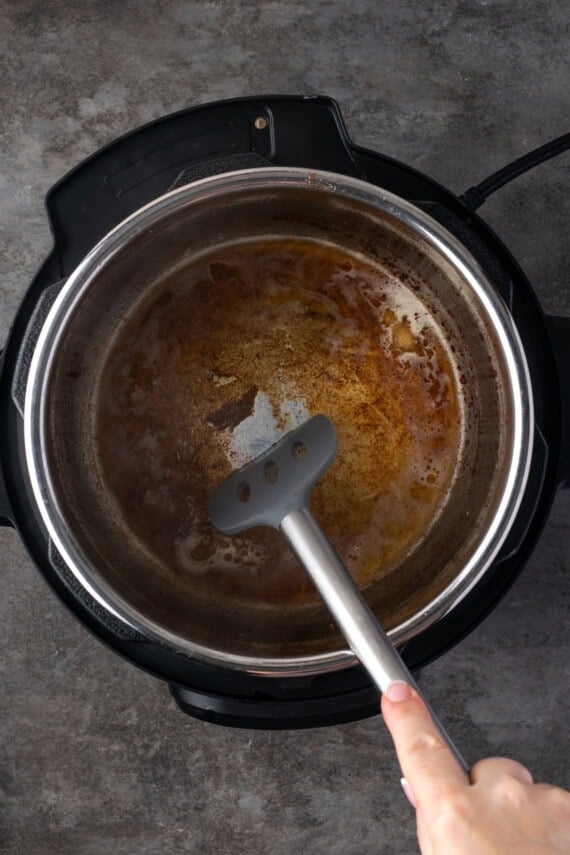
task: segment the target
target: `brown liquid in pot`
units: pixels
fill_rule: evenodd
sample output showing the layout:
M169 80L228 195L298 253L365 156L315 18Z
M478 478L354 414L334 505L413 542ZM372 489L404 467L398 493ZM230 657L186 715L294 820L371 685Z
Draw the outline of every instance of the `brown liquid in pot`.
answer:
M445 337L415 292L385 268L336 247L315 241L283 237L237 243L208 253L166 277L124 323L107 357L98 392L96 434L101 473L126 524L144 548L159 560L165 584L231 600L254 600L261 606L295 605L317 595L278 532L261 528L232 537L224 537L211 528L207 515L207 496L230 471L248 462L285 432L320 411L334 420L340 442L337 460L313 493L312 509L362 588L393 570L422 538L446 497L460 450L460 397Z

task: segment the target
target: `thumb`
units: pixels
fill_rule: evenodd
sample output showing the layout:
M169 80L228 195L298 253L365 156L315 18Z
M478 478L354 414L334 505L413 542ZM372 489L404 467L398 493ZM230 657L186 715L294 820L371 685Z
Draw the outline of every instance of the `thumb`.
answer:
M439 803L441 797L449 793L451 789L463 789L470 784L450 749L438 731L425 704L416 691L406 683L398 681L391 684L382 697L382 712L385 722L392 737L402 772L408 783L415 798L417 807L429 815L430 805Z

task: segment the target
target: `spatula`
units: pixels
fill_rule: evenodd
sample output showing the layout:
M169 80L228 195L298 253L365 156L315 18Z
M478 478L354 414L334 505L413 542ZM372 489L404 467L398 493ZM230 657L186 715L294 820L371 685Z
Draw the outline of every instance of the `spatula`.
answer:
M281 531L300 562L308 573L353 652L360 661L379 690L383 693L392 682L400 680L409 684L423 697L409 670L377 620L360 591L309 509L310 498L313 487L334 461L337 451L337 438L333 423L325 415L317 415L286 435L282 439L244 468L231 474L212 494L209 501L209 513L212 524L223 533L234 534L256 526L271 526ZM463 769L468 773L468 767L428 703L424 698L437 729Z

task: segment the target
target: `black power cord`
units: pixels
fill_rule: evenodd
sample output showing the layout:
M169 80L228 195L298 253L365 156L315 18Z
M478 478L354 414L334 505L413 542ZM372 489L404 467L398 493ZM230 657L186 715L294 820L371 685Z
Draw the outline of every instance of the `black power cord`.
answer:
M570 133L566 133L519 158L496 172L477 185L470 188L458 198L472 210L479 208L488 197L503 186L521 174L549 159L570 149Z

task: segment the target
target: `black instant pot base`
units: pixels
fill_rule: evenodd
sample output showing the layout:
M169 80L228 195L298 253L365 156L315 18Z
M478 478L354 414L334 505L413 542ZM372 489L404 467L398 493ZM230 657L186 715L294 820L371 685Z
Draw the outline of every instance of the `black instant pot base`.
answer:
M560 440L560 408L556 367L544 318L530 286L511 256L490 229L457 197L422 174L390 158L355 146L347 135L337 104L330 99L277 96L231 100L183 111L136 130L104 148L64 177L48 194L47 206L55 244L22 302L6 346L0 382L0 454L4 484L0 478L0 519L15 524L38 568L76 616L123 657L170 683L172 693L182 710L204 720L233 726L271 728L313 727L356 720L379 712L378 696L360 667L311 678L263 678L211 668L142 638L100 608L75 580L50 544L33 499L22 452L22 395L17 388L17 374L22 375L22 344L32 315L45 289L64 280L99 239L135 210L172 188L217 173L266 165L285 165L324 169L365 179L415 203L448 228L472 252L507 303L525 347L535 395L536 434L531 475L518 516L500 555L468 597L447 616L401 650L407 665L415 671L444 652L472 630L497 603L524 565L544 524L555 489Z

